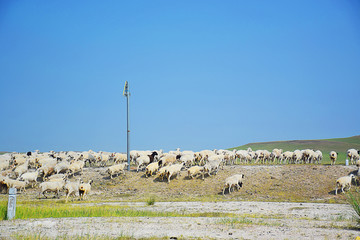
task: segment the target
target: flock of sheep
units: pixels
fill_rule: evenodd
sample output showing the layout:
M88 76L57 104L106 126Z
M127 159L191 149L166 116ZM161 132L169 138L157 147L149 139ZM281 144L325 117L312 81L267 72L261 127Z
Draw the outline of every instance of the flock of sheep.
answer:
M126 154L121 153L99 152L90 151L84 152L52 152L41 153L38 151L25 153L8 153L0 156L0 191L6 192L8 188L16 188L21 192L27 188L39 185L39 196L47 197L46 193L53 192L58 198L60 190L66 192L66 202L70 196L74 197L78 194L81 199L85 199L91 190L92 179L86 183L79 180L72 180L75 174L83 174L83 167L107 167L106 172L111 179L121 174L125 175L125 170L128 165ZM216 175L221 167L238 163L242 164L247 163L296 164L315 163L320 164L323 156L321 151L308 149L283 152L281 149L275 149L271 152L266 150L260 150L254 151L250 147L246 150L204 150L199 152L174 150L166 153L162 151L130 151L131 164L136 165L136 171L145 170L145 177L150 177L154 175L160 180L170 182L172 178L180 175L185 168L189 179L199 177L203 179L207 176ZM241 189L245 175L237 174L225 179L222 191L224 195L227 188L230 194L232 189ZM354 174L337 179L335 194L340 187L343 192L351 187L351 183L355 178ZM351 163L360 167L360 151L353 149L349 149L346 154ZM331 161L334 165L338 154L332 150L329 154Z

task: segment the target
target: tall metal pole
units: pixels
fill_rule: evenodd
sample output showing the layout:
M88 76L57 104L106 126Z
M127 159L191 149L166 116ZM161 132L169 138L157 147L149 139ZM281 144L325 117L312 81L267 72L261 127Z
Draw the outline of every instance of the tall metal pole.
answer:
M123 95L126 96L127 100L127 157L128 167L128 171L130 171L130 135L129 122L130 124L129 117L129 99L130 95L128 82L126 81L125 83Z

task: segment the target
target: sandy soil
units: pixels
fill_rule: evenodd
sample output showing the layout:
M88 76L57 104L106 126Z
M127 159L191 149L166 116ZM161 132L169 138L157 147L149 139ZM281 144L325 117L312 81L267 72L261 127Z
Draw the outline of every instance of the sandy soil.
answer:
M105 203L116 205L126 205L138 209L157 211L175 211L187 213L198 212L227 212L239 214L238 218L192 217L172 217L168 218L160 217L143 217L79 218L41 219L2 221L0 225L0 238L7 239L22 236L46 236L50 238L63 237L69 238L82 236L86 237L90 236L98 238L105 237L112 237L129 236L134 238L161 237L184 239L200 238L205 239L334 239L353 239L360 234L353 219L354 215L353 209L347 204L296 203L256 202L158 202L151 206L141 203L122 202L120 203Z

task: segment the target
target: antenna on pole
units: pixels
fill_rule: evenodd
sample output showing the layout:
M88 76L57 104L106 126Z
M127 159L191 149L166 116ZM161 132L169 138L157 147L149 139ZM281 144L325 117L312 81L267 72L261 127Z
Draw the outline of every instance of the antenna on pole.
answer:
M123 94L127 99L127 157L128 167L128 171L130 171L130 138L129 121L129 96L130 98L129 86L128 81L126 81L124 87Z

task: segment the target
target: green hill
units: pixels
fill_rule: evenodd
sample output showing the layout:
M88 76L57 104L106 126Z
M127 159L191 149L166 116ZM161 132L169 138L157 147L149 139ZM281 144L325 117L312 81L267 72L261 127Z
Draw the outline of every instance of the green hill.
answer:
M323 163L325 164L330 163L329 154L330 151L336 151L339 155L338 159L337 164L344 164L346 157L346 151L351 148L354 148L360 150L360 135L347 138L324 139L316 140L301 140L283 141L265 142L251 143L241 146L232 148L229 150L236 149L246 149L250 146L253 150L264 149L271 151L275 148L283 149L285 151L293 151L297 149L309 149L318 150L322 151L323 155Z

